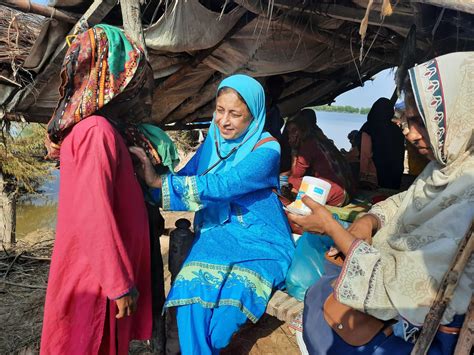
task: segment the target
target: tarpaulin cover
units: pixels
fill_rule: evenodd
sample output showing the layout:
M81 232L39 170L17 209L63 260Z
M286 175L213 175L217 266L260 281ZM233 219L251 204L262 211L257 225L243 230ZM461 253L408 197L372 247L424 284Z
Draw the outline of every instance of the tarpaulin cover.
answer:
M204 7L196 0L176 0L170 1L167 10L156 23L148 28L145 33L145 38L147 47L157 50L176 52L192 51L206 49L212 47L222 40L227 33L247 10L239 6L226 14L222 14L211 11Z

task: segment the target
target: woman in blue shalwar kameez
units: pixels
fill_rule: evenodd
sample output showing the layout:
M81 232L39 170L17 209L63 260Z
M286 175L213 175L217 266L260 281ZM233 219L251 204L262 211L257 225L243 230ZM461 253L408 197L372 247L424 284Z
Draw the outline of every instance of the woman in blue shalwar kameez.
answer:
M176 175L157 176L143 151L138 148L130 148L142 161L147 183L153 187L161 188L163 208L167 210L183 210L196 211L194 225L196 240L168 296L165 307L177 306L177 319L182 354L215 354L228 345L232 336L248 319L255 323L263 314L273 290L282 287L294 249L287 220L277 197L271 190L278 187L280 151L278 143L264 130L265 110L265 100L263 88L256 80L244 75L234 75L222 81L218 89L216 103L216 112L206 140L189 163Z

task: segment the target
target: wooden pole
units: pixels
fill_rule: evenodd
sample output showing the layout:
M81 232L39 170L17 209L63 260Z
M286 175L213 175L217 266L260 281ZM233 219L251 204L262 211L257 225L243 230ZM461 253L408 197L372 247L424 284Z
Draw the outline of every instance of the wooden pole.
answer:
M474 249L474 238L472 238L474 230L474 221L472 221L469 229L460 243L451 265L448 271L445 275L442 281L436 297L425 319L421 333L411 353L413 355L423 355L427 353L439 326L442 317L448 305L452 299L455 290L466 265L470 258Z
M273 0L273 4L276 8L297 13L304 13L324 16L350 22L361 23L364 18L366 10L359 8L335 4L322 5L317 1L301 1L297 2L293 0ZM391 15L385 17L382 26L389 28L400 33L406 34L414 20L413 15L406 13L394 13ZM368 21L369 25L373 25L377 26L382 23L380 13L379 11L371 11ZM248 3L253 1L245 0L236 0L237 3ZM268 5L263 3L265 9Z
M121 0L120 2L123 21L123 25L125 33L129 36L132 41L143 49L146 58L148 61L148 54L146 48L146 46L141 19L140 4L140 0Z
M55 9L54 7L46 6L31 2L31 0L1 0L0 4L26 13L31 13L44 16L44 17L53 18L60 21L75 24L80 17L66 12Z
M10 185L6 178L0 170L0 243L6 248L10 248L16 241L15 233L16 229L16 192L12 190Z

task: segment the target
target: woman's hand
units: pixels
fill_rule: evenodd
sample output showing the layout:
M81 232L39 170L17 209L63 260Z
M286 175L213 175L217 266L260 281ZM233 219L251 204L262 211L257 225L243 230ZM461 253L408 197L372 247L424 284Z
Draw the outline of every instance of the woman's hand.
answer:
M161 177L156 173L150 160L143 149L139 147L129 147L129 151L133 154L140 160L143 173L143 178L148 186L155 188L161 188L162 184Z
M347 230L358 239L362 239L369 244L372 244L372 236L377 232L379 224L377 217L373 215L369 214L365 214L365 215L357 219L351 224Z
M331 213L322 205L316 202L307 196L303 196L302 200L305 205L311 210L311 214L304 216L295 215L290 213L287 218L292 222L303 228L305 231L314 232L314 233L331 235L335 227L339 226L339 223L333 218Z
M120 319L127 316L130 316L136 312L137 306L137 302L139 294L135 287L130 292L123 296L115 300L117 308L116 319Z
M311 214L306 216L299 216L290 213L288 216L289 220L300 226L305 230L311 232L315 232L319 234L324 234L330 236L336 245L334 246L346 256L353 242L357 239L351 233L347 231L335 220L330 212L323 206L317 203L307 196L303 196L302 200L306 206L308 206L311 210ZM338 253L334 251L333 253Z

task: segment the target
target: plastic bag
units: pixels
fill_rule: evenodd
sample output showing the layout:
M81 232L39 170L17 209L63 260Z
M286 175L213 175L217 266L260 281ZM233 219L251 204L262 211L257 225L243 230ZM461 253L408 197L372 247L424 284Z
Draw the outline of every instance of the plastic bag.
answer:
M330 247L334 245L333 241L329 236L313 234L306 231L297 242L296 250L285 281L288 294L297 299L303 301L307 289L315 283L324 274L325 253ZM347 222L340 221L338 217L334 216L346 229L351 224Z

